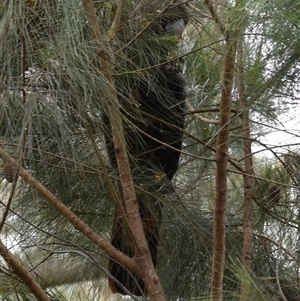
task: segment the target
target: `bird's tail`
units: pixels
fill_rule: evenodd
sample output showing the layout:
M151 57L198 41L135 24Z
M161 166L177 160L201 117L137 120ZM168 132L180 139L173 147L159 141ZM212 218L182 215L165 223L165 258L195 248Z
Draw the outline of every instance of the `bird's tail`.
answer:
M108 268L110 275L108 279L109 286L113 293L119 293L123 295L128 295L127 291L136 296L146 295L146 290L144 282L136 275L131 272L112 258L109 258ZM158 204L153 204L150 206L139 203L139 208L145 234L148 244L154 266L156 266L157 260L158 242L159 228L161 220L161 209ZM116 216L113 227L113 231L111 240L111 244L129 257L134 257L135 253L135 248L130 238L126 229L126 226L121 217Z

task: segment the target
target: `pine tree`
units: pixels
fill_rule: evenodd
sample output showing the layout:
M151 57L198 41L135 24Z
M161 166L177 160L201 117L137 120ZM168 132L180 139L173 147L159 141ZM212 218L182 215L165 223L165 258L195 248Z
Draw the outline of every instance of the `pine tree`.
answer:
M136 199L143 198L152 209L141 212L142 218L153 216L160 220L157 253L156 271L162 288L158 295L167 300L297 300L299 296L299 147L297 129L282 129L291 141L272 144L265 142L266 135L284 126L285 112L297 110L299 103L299 35L300 5L295 1L193 1L186 4L189 17L181 39L176 36L163 34L165 7L146 6L157 2L142 1L139 5L133 2L54 0L3 0L0 5L0 143L0 166L3 171L1 190L0 296L4 300L40 300L122 300L118 294L112 295L107 284L109 258L117 258L128 271L136 273L134 262L110 245L116 209L125 210L122 217L131 217L132 211L122 205L135 192ZM177 172L168 178L145 154L142 165L131 149L140 150L145 131L156 119L140 113L138 85L153 83L158 71L168 64L180 67L185 78L187 95L185 111L179 115L185 119L184 128L180 130L183 140ZM130 173L125 180L110 153L124 149ZM106 146L105 133L118 138L120 148ZM145 276L150 300L158 300L152 290L155 282ZM153 84L154 91L166 97L162 87ZM111 135L111 122L118 130ZM137 237L137 249L141 240L142 235ZM216 224L225 232L220 233Z

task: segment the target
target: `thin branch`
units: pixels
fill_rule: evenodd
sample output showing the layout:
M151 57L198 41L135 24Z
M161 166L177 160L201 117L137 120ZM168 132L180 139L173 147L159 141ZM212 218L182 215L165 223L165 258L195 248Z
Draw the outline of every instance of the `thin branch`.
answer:
M9 211L12 203L13 197L16 191L17 181L16 179L17 175L15 175L15 179L13 183L12 189L11 189L9 197L3 213L0 225L0 232L1 232L4 226L6 220L8 216Z
M122 214L122 218L127 219L127 217L125 213L121 204L121 197L118 195L116 190L113 184L111 179L111 175L108 172L106 167L104 163L103 157L94 138L92 134L92 132L87 122L85 121L84 120L84 124L87 131L89 137L91 141L95 152L101 167L103 171L102 173L109 188L109 190L112 195L115 202L121 209Z
M76 229L82 233L88 238L96 245L123 264L126 268L133 269L134 265L133 260L115 248L103 238L96 233L77 216L65 205L55 196L28 172L24 168L20 167L20 175L26 183L36 190L39 195L46 200L63 216L73 225L75 229ZM0 157L2 160L16 164L13 158L11 157L0 148Z
M279 269L279 264L281 256L281 247L278 247L276 259L276 264L275 268L276 280L278 288L278 292L281 297L283 301L288 301L282 289L282 286L280 282Z
M201 16L202 17L210 19L212 19L212 16L205 13L201 10L192 4L193 3L188 2L187 5L192 9L198 12Z
M41 261L33 267L31 268L29 272L31 272L35 270L54 254L79 254L84 257L96 266L112 279L118 283L122 288L133 300L137 300L137 298L129 292L123 284L121 283L110 274L108 270L99 264L93 257L94 256L89 255L85 249L79 245L66 240L60 238L43 230L36 227L38 229L62 241L67 242L69 246L70 245L76 247L76 249L74 250L55 251L42 246L38 243L34 241L33 242L35 247L36 246L42 250L49 252L49 254ZM48 277L44 277L43 272L42 274L42 278L46 278L48 281ZM27 238L30 240L34 240L29 236ZM59 284L62 284L60 278L59 280ZM17 214L20 218L22 218L21 216ZM12 227L10 228L12 228L16 231L17 230ZM49 272L49 270L47 267L47 271ZM34 228L35 226L31 224ZM37 273L40 274L40 272Z
M239 98L241 110L242 113L240 114L243 138L243 148L245 160L245 171L246 175L243 176L244 184L244 214L243 237L243 245L242 258L244 267L250 274L251 270L252 252L253 220L252 218L253 202L252 196L253 192L253 174L254 176L253 167L252 156L250 124L249 111L249 104L246 99L245 94L245 84L243 64L244 56L243 41L242 38L239 42L237 58L238 62L238 74L237 78ZM250 293L248 288L242 282L241 287L240 301L248 300L248 296Z
M250 101L250 103L257 101L264 93L270 89L271 89L274 84L275 83L281 79L286 75L288 70L299 60L299 52L298 47L295 47L292 52L288 59L284 60L284 61L283 65L279 68L274 75L270 77L267 81L263 83L257 92L252 94L253 95L247 95Z
M114 38L119 29L122 14L126 1L127 0L120 0L120 3L118 4L116 13L113 21L109 31L108 33L108 37L111 41Z
M206 45L199 47L188 52L180 55L174 56L176 57L171 58L166 61L149 66L150 67L139 68L138 71L142 73L145 71L157 68L161 66L163 66L170 63L170 62L177 61L190 55L199 51L203 49L208 48L214 45L224 41L224 38L223 38L216 41L210 43ZM113 75L119 75L117 76L125 75L129 74L136 73L136 70L132 70L134 71L129 71L121 72ZM119 53L119 49L118 51L115 53Z
M192 105L187 99L186 102L186 103L189 110L189 112L193 112L193 113L196 117L202 121L203 121L209 124L219 124L219 121L218 120L214 120L206 118L197 113L195 113L196 110L195 109Z
M142 112L142 115L152 119L157 122L159 122L170 127L182 132L182 134L183 134L201 144L207 148L215 153L217 152L216 148L213 147L206 142L191 134L185 130L183 130L180 128L170 123L156 117L152 115L145 112ZM228 158L228 162L238 170L243 173L245 173L244 172L243 168L238 165L237 161L228 154L227 153ZM172 148L172 146L167 146L170 148ZM153 137L150 138L154 139ZM177 148L176 151L178 151Z
M139 32L127 43L122 47L116 51L116 54L122 53L132 44L146 32L154 23L172 4L174 5L175 0L171 0L171 1L163 10L159 11L159 12L156 16L152 18L150 22L148 22L146 26ZM134 15L130 16L133 17L133 16Z
M0 225L0 232L1 232L6 220L8 215L9 209L12 203L14 194L15 194L17 185L18 177L19 173L20 165L23 159L25 153L27 133L27 128L29 120L29 118L26 119L27 115L26 114L25 107L24 109L23 122L20 145L21 143L21 151L20 151L18 163L16 167L16 171L14 175L13 174L14 179L13 184L8 201L3 214L2 217ZM24 28L23 28L22 32L21 39L22 47L21 49L22 67L21 71L22 75L22 103L24 107L26 100L26 88L25 90L26 78L25 74L26 68L26 43L24 33ZM23 26L25 26L23 21Z
M216 9L213 4L211 0L205 0L205 4L206 4L212 16L216 23L217 24L219 25L220 29L220 30L226 39L227 39L227 35L225 26L222 23L220 18L217 13Z
M253 235L256 236L263 238L266 240L267 240L282 250L291 257L294 262L298 262L298 258L293 254L286 248L280 243L274 240L268 236L264 234L254 232Z

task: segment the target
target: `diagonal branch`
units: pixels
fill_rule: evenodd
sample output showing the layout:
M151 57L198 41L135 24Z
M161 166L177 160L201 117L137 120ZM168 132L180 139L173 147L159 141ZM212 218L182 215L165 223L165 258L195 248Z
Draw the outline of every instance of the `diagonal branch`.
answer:
M130 269L134 269L134 264L132 259L126 256L115 248L103 238L96 233L65 205L54 195L28 172L24 168L20 167L20 171L19 174L23 179L26 183L36 190L39 195L46 200L63 216L74 226L74 228L81 232L95 244L106 252L111 256L115 258L119 261L125 266ZM0 147L0 157L3 161L12 163L16 164L15 160L11 157L3 150Z
M120 24L122 14L125 4L126 0L120 0L120 4L119 2L116 13L113 21L109 31L108 34L108 36L110 40L113 39L117 32L118 32Z
M50 301L50 300L47 295L35 279L30 273L10 251L6 248L4 244L0 240L0 254L7 263L10 268L14 274L15 273L18 276L29 289L37 299L37 300L42 301Z
M205 4L206 4L211 14L213 19L215 20L216 24L218 24L220 28L220 30L224 36L225 38L227 35L226 31L227 31L225 27L221 21L221 20L218 14L216 9L211 0L205 0Z

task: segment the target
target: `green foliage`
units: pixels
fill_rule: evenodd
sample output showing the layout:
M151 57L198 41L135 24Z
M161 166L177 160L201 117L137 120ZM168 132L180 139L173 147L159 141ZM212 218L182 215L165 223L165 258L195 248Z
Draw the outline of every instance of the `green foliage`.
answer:
M0 5L0 61L0 142L3 149L17 160L38 180L58 197L94 230L109 241L114 212L114 197L107 179L108 175L118 194L118 176L110 166L103 135L107 125L102 117L103 106L101 101L107 93L107 84L99 71L98 44L92 40L81 1L62 1L4 0ZM159 199L163 205L163 220L160 241L158 271L168 300L208 300L211 272L212 232L215 165L214 161L217 124L218 117L225 43L218 24L211 18L205 16L210 12L197 0L194 5L201 10L191 12L192 16L179 52L183 57L184 71L187 79L188 101L197 113L187 113L184 146L178 173L173 181L174 191L167 194L157 192L149 196ZM230 141L230 156L241 169L229 165L228 187L227 258L240 258L243 216L243 184L241 171L244 160L241 146L243 136L240 125L240 108L237 87L238 75L243 73L255 146L259 145L264 133L280 123L280 115L293 103L299 104L299 33L300 7L298 1L249 1L243 16L228 3L217 11L232 28L243 29L244 58L241 66L236 66L236 84L233 95L232 131ZM261 158L254 161L255 181L253 196L255 203L253 213L255 234L253 245L253 274L246 273L237 261L227 266L224 285L226 300L239 300L239 280L246 284L253 293L251 300L281 300L280 291L290 300L299 294L299 268L297 259L299 238L299 147L282 155L276 147L273 151L277 157L264 163ZM20 179L5 228L1 233L1 238L6 238L12 251L34 275L54 300L70 300L69 296L78 300L101 300L100 293L106 290L105 280L107 256L77 231L32 189ZM173 51L179 41L175 37L153 36L147 22L129 27L125 23L134 3L127 3L122 18L122 28L111 43L109 52L113 54L113 69L124 117L124 128L131 130L132 125L128 117L141 118L136 109L138 105L131 95L131 86L138 76L151 77L155 71L152 66L179 55ZM0 296L8 300L33 300L24 285L15 286L15 278L0 260ZM116 3L96 1L95 6L104 36L109 29L114 16ZM12 186L3 180L1 184L1 210L3 209ZM158 179L146 176L136 182L138 192ZM272 204L272 188L275 184L280 190L280 200ZM93 287L93 296L83 293ZM272 237L277 244L263 237ZM97 153L94 148L93 140L99 149ZM296 257L287 256L287 250Z

